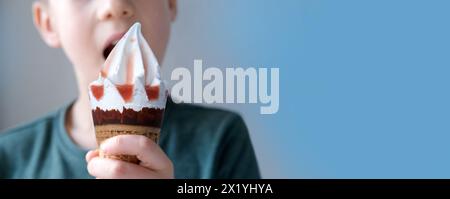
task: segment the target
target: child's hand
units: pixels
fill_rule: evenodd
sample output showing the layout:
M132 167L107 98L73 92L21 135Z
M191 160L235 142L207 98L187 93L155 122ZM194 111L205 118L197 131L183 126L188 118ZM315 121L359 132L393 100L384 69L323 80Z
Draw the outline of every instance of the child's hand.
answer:
M162 178L174 178L173 165L171 161L156 143L144 136L138 135L119 135L106 140L101 144L100 149L106 154L114 155L117 154L136 155L141 162L139 165L134 164L123 161L112 159L99 157L98 149L90 151L86 154L86 158L88 171L91 175L97 178L104 179L143 178L149 179Z

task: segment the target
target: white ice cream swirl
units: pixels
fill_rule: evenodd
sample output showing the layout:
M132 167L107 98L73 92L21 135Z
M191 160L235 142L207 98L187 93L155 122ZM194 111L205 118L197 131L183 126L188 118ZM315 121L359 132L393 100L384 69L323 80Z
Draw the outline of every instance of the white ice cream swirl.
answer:
M166 90L160 76L160 68L157 60L155 56L141 32L141 27L140 23L135 23L117 44L111 52L106 60L98 79L90 84L89 89L90 100L92 109L100 108L102 110L117 110L122 112L123 108L132 109L135 111L139 111L146 107L162 109L165 107L166 99Z

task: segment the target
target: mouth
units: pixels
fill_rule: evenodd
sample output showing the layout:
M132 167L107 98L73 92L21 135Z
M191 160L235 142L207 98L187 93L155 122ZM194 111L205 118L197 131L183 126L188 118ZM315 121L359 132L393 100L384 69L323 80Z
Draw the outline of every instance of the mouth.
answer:
M120 40L125 34L125 32L121 32L123 33L112 34L114 35L110 36L106 43L102 53L105 60L107 59L107 58L110 54L114 48Z
M117 45L118 41L119 40L115 41L114 41L110 43L104 48L103 52L103 56L106 61L107 58L110 54L116 45Z

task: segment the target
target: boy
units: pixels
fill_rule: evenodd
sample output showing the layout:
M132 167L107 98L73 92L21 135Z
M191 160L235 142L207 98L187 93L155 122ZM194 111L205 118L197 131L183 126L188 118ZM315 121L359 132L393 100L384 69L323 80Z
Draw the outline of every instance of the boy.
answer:
M62 48L73 66L77 80L79 95L77 99L57 111L26 125L0 134L0 178L150 178L260 178L259 172L255 156L245 124L238 115L225 111L210 109L184 104L176 104L168 99L159 145L144 136L130 135L116 136L105 141L99 148L106 154L121 154L136 155L141 161L139 165L133 164L118 160L99 157L98 150L87 150L97 148L87 90L89 83L96 79L103 63L114 45L134 22L141 22L143 33L159 61L163 60L169 37L171 22L176 18L177 4L175 0L41 0L33 3L33 13L35 25L45 43L54 48Z

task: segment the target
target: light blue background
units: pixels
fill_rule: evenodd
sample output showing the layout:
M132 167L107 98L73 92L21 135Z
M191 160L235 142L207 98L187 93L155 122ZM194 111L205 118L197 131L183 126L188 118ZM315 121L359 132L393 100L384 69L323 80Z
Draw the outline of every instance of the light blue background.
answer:
M259 105L213 105L233 110L242 114L248 126L264 178L450 178L450 96L448 88L450 84L450 1L445 0L210 0L179 0L178 19L174 22L171 40L163 67L165 78L170 77L170 72L177 67L192 67L194 59L203 59L203 67L280 67L280 109L276 115L259 115ZM60 50L54 50L45 46L32 26L31 17L31 0L17 1L0 0L0 66L2 70L0 74L0 130L40 116L74 98L76 93L72 68Z
M450 105L449 87L450 83L450 1L440 0L384 0L372 1L350 0L302 0L279 1L275 0L260 1L254 0L227 0L222 12L227 13L224 37L228 38L222 46L233 47L229 51L234 53L234 63L246 66L280 67L280 112L276 115L249 119L250 123L259 127L257 132L253 132L260 154L268 153L275 162L273 169L267 168L268 177L311 178L450 178L450 172Z

